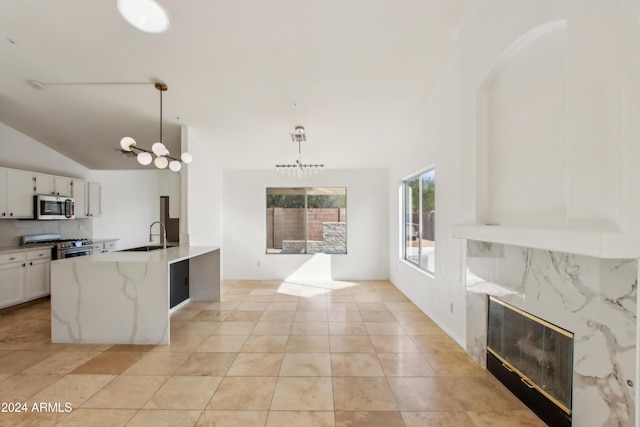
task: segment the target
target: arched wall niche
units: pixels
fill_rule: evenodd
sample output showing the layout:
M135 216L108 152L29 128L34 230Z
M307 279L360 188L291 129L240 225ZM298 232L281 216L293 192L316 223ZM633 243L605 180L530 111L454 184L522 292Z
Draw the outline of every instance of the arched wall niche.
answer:
M487 224L539 226L559 226L566 224L569 199L569 147L567 131L567 26L565 21L557 21L533 29L516 40L500 55L476 92L476 136L477 150L476 211L478 224Z

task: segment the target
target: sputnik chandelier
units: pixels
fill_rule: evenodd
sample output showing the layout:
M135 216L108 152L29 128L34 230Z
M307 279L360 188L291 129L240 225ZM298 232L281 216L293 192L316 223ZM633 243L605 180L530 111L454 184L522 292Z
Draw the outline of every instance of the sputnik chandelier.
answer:
M296 176L299 178L323 171L324 165L316 160L308 161L310 163L305 163L305 159L301 152L301 143L306 140L305 128L302 126L297 126L292 134L290 134L292 141L298 143L298 154L292 158L288 158L280 163L275 165L276 171L283 174Z
M160 92L160 137L159 142L154 143L149 150L138 147L135 140L131 137L123 137L120 142L121 151L126 154L130 153L136 156L138 162L142 165L148 165L153 161L155 166L160 169L164 169L169 165L169 169L175 172L179 172L182 167L182 163L189 164L192 160L192 155L187 152L182 153L180 159L169 156L170 153L162 141L163 120L162 115L162 93L169 88L165 83L157 82L154 87ZM152 154L156 156L154 160Z

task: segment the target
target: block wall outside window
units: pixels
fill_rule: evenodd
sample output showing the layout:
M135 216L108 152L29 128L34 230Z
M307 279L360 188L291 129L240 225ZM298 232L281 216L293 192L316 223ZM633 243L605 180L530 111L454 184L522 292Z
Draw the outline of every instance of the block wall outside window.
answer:
M347 225L346 187L306 187L302 188L266 188L266 252L270 254L315 253L347 254Z

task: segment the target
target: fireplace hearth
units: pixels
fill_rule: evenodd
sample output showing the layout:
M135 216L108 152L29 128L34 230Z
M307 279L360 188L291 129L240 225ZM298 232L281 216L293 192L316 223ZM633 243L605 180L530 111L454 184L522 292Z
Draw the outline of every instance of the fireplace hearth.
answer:
M551 426L571 426L573 362L573 334L557 326L493 297L489 297L488 311L487 368L493 374L544 421Z

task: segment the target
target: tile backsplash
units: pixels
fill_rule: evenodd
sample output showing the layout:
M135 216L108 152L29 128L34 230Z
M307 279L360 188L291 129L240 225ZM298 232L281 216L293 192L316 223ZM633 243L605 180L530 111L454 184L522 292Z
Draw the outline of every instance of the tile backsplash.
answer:
M5 247L18 246L20 243L20 237L24 235L55 233L59 233L64 238L91 238L93 233L92 228L92 219L55 220L47 221L6 219L8 220L0 220L0 247Z

